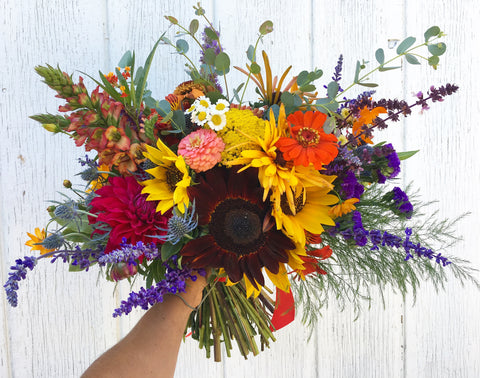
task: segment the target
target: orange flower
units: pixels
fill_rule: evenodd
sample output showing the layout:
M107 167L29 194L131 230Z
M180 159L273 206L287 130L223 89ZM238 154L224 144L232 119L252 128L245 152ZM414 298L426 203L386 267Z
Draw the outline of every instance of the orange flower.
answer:
M388 112L384 107L377 107L370 109L366 106L360 110L360 117L355 120L352 127L352 132L354 136L358 136L362 131L362 126L372 124L374 119L378 117L379 114ZM367 137L362 134L361 139L370 144L374 143Z
M37 227L34 232L36 234L32 234L27 232L27 235L31 238L24 244L30 247L32 251L38 250L39 251L41 255L54 251L56 249L48 249L46 248L42 245L41 244L46 237L46 234L45 229L39 230L41 229Z
M335 206L330 209L329 214L336 218L344 215L347 214L356 209L357 208L353 205L358 202L359 202L359 198L350 198L339 204Z
M328 273L320 268L318 264L321 260L324 260L328 258L332 255L332 248L328 245L320 249L316 249L311 251L306 251L309 256L299 256L304 261L303 265L305 269L296 271L301 279L305 279L306 275L316 272L318 274L324 275Z
M306 167L311 163L315 169L320 170L324 164L328 164L337 156L338 152L337 137L332 134L326 134L323 129L323 125L327 118L326 114L316 111L310 111L304 112L298 111L290 115L286 118L293 126L290 127L291 138L283 137L278 140L276 146L283 154L283 158L287 161L293 161L295 165L302 165Z

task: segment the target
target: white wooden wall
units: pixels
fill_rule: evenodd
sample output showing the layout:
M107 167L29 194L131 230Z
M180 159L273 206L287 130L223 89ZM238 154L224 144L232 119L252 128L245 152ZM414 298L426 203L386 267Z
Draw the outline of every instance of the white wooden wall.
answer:
M266 37L264 46L273 62L274 71L279 72L292 62L295 72L316 67L324 69L326 81L330 76L339 54L344 53L344 84L352 79L355 61L360 58L373 61L376 47L386 47L388 38L402 39L408 35L421 37L428 26L439 25L447 34L447 52L438 71L410 66L396 72L375 75L373 79L382 83L381 94L412 99L411 92L451 81L461 86L460 92L421 116L417 114L392 127L386 134L399 150L422 149L404 168L404 180L415 180L425 199L441 200L440 215L449 218L470 210L473 215L459 224L458 232L464 235L464 241L450 252L480 265L478 134L480 75L478 71L480 38L478 27L480 8L475 0L412 1L406 0L289 0L221 1L210 0L202 2L208 14L221 28L223 43L235 64L244 65L244 50L255 40L258 27L267 18L274 22L274 33ZM154 41L168 26L162 15L173 15L185 23L193 17L193 1L59 0L0 0L0 282L6 282L9 266L19 257L29 254L25 233L47 222L46 201L59 198L63 180L78 172L76 158L84 154L64 137L49 135L28 115L55 111L59 103L33 70L35 65L49 63L72 73L77 70L95 75L98 69L107 72L113 69L126 49L135 49L140 62L144 60ZM385 310L379 300L354 323L352 308L340 313L334 304L325 312L309 344L302 324L298 321L277 333L278 342L259 356L245 361L239 356L217 363L207 360L191 339L181 346L176 377L431 377L480 377L480 292L469 285L463 288L453 280L437 296L428 284L422 285L416 305L388 291ZM110 315L120 299L126 297L129 288L123 285L114 293L112 284L97 278L97 268L88 273L68 274L66 266L43 261L21 284L18 308L9 308L2 289L0 317L0 377L77 377L100 354L125 334L141 315L141 310L128 318L114 320ZM176 84L186 79L182 68L183 62L164 46L157 53L149 82L157 98L170 93ZM241 77L234 72L229 83L238 83Z

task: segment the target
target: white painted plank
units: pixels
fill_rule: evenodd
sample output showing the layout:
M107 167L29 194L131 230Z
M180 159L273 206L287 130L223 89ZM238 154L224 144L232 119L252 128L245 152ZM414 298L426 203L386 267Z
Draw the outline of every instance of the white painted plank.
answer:
M48 216L46 212L47 200L61 198L56 192L62 190L62 179L71 178L80 170L75 158L84 154L81 150L73 148L73 141L49 135L35 122L28 119L28 115L49 111L55 113L59 102L54 99L54 93L41 83L33 68L39 64L59 64L70 73L75 69L95 72L104 58L104 9L95 1L83 1L19 2L7 1L2 3L1 21L2 32L1 49L2 53L1 98L1 120L3 135L0 145L2 169L1 176L2 283L6 280L7 268L18 258L31 252L23 245L27 238L25 232L46 223ZM69 274L64 264L52 265L45 261L20 284L18 308L5 307L1 327L7 331L4 337L8 345L9 357L1 376L32 377L70 377L79 376L83 368L97 353L105 348L105 339L114 336L104 324L102 304L111 308L112 302L108 293L96 287L96 271L83 275ZM99 339L86 340L84 335L101 334ZM89 312L81 312L91 303L97 303ZM2 292L2 300L5 306L5 297Z
M446 33L447 53L441 57L441 65L435 74L426 70L414 70L409 68L407 84L421 88L453 82L460 86L459 93L447 98L442 104L434 104L422 117L416 116L407 121L406 138L409 148L421 147L421 153L408 164L407 178L421 187L424 199L439 199L440 216L451 218L469 210L473 214L458 224L457 233L464 235L465 240L449 252L463 258L471 260L478 269L480 265L478 250L479 237L478 233L480 207L475 199L480 183L480 167L477 156L474 129L479 106L476 98L480 88L480 78L476 68L480 57L476 48L480 42L478 34L474 32L480 12L475 1L458 2L448 1L440 2L426 1L418 4L409 2L406 28L413 33L421 33L429 26L436 24ZM453 280L447 286L447 292L438 294L427 284L421 291L415 307L407 309L406 320L406 376L441 377L477 377L480 370L478 358L474 357L480 354L480 328L478 322L480 315L480 292L469 285L463 288Z

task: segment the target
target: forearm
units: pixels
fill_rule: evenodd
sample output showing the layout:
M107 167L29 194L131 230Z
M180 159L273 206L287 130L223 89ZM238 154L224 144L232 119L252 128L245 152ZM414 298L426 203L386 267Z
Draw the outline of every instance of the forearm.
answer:
M188 318L192 310L178 297L174 295L167 295L162 303L158 303L149 310L125 338L97 359L87 370L82 377L86 378L131 377L137 376L142 377L173 377L179 348ZM186 292L181 294L185 301L193 306L198 305L201 299L203 284L193 283Z

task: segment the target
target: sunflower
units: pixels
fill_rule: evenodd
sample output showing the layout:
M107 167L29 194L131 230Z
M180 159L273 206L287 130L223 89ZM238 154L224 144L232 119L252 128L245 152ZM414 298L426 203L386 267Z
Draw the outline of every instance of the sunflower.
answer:
M55 250L53 249L48 249L46 248L41 244L44 240L46 238L46 234L45 229L40 230L37 226L34 231L35 235L27 232L27 235L31 238L24 244L30 247L32 251L38 250L39 251L41 255L52 252Z
M323 129L323 125L327 118L325 114L318 111L308 111L304 113L301 111L298 111L288 116L287 120L293 125L290 130L291 137L282 137L276 144L277 148L282 151L284 159L288 161L292 160L295 165L301 165L307 167L312 163L315 169L320 170L322 166L328 164L337 156L338 152L337 137L332 134L326 134Z
M258 168L258 177L261 185L264 189L263 200L265 200L270 190L278 191L281 194L290 189L290 186L294 186L298 185L298 180L294 173L295 170L292 164L287 165L280 153L275 146L275 144L283 134L286 127L285 106L281 105L278 120L276 123L272 109L270 112L270 120L264 120L265 128L263 137L253 137L246 134L243 135L252 142L256 147L256 149L248 149L241 151L241 157L226 163L229 165L245 165L240 172L250 167Z
M280 200L275 202L272 213L276 221L277 227L283 229L286 234L296 242L304 246L306 242L305 231L314 234L320 234L324 232L323 225L327 225L334 226L335 224L329 213L332 205L338 202L337 196L328 194L332 188L328 186L319 187L314 186L303 188L296 192L295 197L295 210L293 213L287 201L286 196L282 196ZM321 175L328 181L332 182L336 176L327 176Z
M147 201L159 201L156 210L163 214L177 204L179 210L183 213L185 209L189 207L189 198L187 193L187 189L191 183L191 178L187 167L184 158L175 154L158 138L157 148L146 145L147 151L143 155L152 162L158 166L145 171L155 178L141 182L144 186L142 193L148 193Z
M199 225L207 228L209 233L187 243L180 252L182 256L182 262L187 264L194 269L209 267L216 268L223 268L232 283L237 283L244 277L248 292L252 292L251 286L258 291L265 283L262 270L265 268L266 273L275 285L281 289L288 291L289 283L284 264L290 260L288 251L296 248L295 243L281 231L272 226L269 216L270 210L267 203L263 202L261 194L261 187L255 184L258 180L256 170L250 170L238 173L238 166L228 169L217 167L205 172L205 178L201 178L199 184L188 189L191 200L195 200Z

